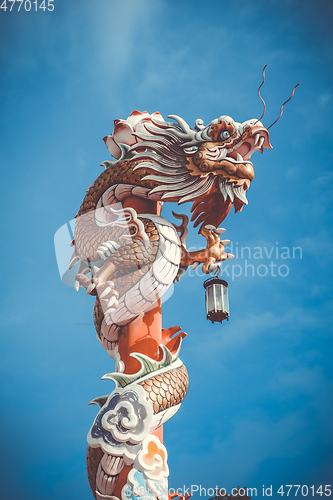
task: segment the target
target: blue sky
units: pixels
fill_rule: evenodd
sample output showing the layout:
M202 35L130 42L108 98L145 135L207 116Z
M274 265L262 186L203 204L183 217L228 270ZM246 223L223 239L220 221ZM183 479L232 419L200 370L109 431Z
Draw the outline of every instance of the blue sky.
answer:
M230 322L214 326L205 320L203 275L193 272L182 279L163 308L163 327L179 325L189 333L182 346L182 358L190 374L190 389L180 411L165 427L165 443L169 452L170 487L197 484L207 487L257 486L259 499L264 484L276 490L282 484L330 485L332 478L332 274L332 165L331 134L332 98L332 4L327 1L248 1L102 0L55 0L53 12L0 11L1 185L2 216L1 221L1 408L1 493L16 500L91 499L85 468L86 435L97 409L86 404L93 398L112 390L112 383L99 378L113 369L113 363L96 340L92 320L93 300L61 283L52 242L55 231L75 216L87 188L101 172L100 162L110 157L101 138L112 132L114 119L127 117L134 109L181 115L191 126L198 117L208 122L224 113L241 122L262 115L262 105L257 95L263 65L268 64L262 93L268 106L263 122L267 127L278 117L281 104L290 96L292 88L300 81L293 100L286 105L282 119L270 130L273 150L252 156L256 174L248 195L249 205L239 214L229 214L223 225L235 248L249 247L256 276L245 276L245 257L233 260L235 278L229 277ZM258 266L288 266L288 276L258 276ZM302 247L302 258L276 259L276 249ZM192 228L188 245L198 248L204 243ZM274 253L270 258L254 259L255 246ZM171 218L171 206L163 212Z

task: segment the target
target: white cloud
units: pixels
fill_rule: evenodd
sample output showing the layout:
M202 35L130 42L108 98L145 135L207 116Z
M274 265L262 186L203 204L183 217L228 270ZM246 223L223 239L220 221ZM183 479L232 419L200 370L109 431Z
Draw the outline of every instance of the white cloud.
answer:
M281 392L291 397L301 394L316 396L321 392L323 386L327 389L326 385L327 381L323 373L323 369L319 366L311 367L303 365L295 367L289 369L279 370L274 374L274 379L272 382L272 386L275 391Z
M151 18L158 8L157 4L151 0L116 0L103 5L103 11L96 9L95 5L92 6L91 11L93 18L92 28L96 31L96 45L97 63L103 67L103 74L110 73L117 77L122 73L128 70L133 60L133 54L135 46L147 38L146 34L151 29Z
M330 104L331 98L332 100L332 95L330 91L328 90L326 91L321 93L318 97L318 101L321 107L325 107L329 102Z
M267 459L273 457L300 457L311 443L313 439L312 433L304 411L299 410L290 413L278 420L274 420L260 412L248 418L244 417L240 417L238 421L234 422L233 429L226 439L215 441L213 449L213 455L224 463L224 474L226 478L230 474L235 474L235 470L241 470L243 482L249 481L258 470L262 462ZM222 458L228 456L228 461Z
M221 373L221 358L228 359L239 352L243 352L247 346L251 350L260 348L260 342L267 346L275 346L277 341L289 351L281 352L281 360L289 359L290 352L294 352L296 347L314 337L318 340L330 335L330 327L326 314L318 314L318 310L301 307L293 307L287 306L285 314L280 314L276 311L268 310L261 312L259 306L253 313L243 316L242 320L234 317L229 324L221 327L228 329L221 334L217 328L208 332L198 351L197 347L189 344L185 348L200 365L202 360L209 359L209 373ZM300 364L303 364L301 350L298 355ZM199 333L193 330L190 335L195 335Z
M302 247L304 254L309 254L317 259L321 256L325 256L324 260L319 259L319 263L321 261L323 265L327 266L327 262L331 260L332 250L332 238L331 238L328 230L321 229L317 233L310 236L306 236L302 238L298 238L296 241L296 245Z

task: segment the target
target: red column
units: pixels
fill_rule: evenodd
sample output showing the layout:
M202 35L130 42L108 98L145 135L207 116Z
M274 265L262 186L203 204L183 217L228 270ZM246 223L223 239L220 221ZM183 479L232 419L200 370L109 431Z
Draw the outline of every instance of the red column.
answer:
M136 352L142 353L156 360L162 359L162 355L159 351L159 346L162 342L162 323L161 300L159 299L154 306L148 311L140 315L123 328L118 345L118 351L122 360L125 365L124 373L134 374L140 369L140 363L129 355ZM124 200L123 207L130 207L135 209L139 215L148 213L160 216L162 205L161 203L130 196ZM115 492L115 496L121 499L121 491L126 482L128 473L132 467L130 466L125 466L119 476ZM160 440L163 444L163 427L162 425L153 432Z

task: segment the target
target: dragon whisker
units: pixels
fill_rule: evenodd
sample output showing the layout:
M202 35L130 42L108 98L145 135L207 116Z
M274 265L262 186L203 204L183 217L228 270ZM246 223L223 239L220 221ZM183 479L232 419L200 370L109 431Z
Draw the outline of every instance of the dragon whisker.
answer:
M278 119L273 122L267 129L267 130L275 124L281 117L283 113L283 108L286 103L289 102L294 95L295 90L300 84L298 83L294 88L290 97L290 98L285 101L281 107L280 115L279 115Z
M263 85L265 81L265 70L267 66L267 64L266 64L263 69L263 78L262 82L259 87L258 90L258 95L261 100L262 101L264 105L264 109L262 114L260 118L256 121L254 125L262 119L265 113L266 109L266 104L260 93L260 89Z

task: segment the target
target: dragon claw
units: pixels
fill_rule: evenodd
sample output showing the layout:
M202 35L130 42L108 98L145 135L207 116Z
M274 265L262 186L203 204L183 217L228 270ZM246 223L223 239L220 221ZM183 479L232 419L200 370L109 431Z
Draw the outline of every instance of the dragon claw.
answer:
M219 228L212 230L215 231L213 232L219 235L220 234L224 233L226 230L227 229L222 228Z
M216 263L214 264L210 264L208 267L208 273L211 273L217 270L218 269L220 269L220 264L216 264Z
M191 267L192 270L195 270L200 264L200 262L199 261L195 261Z
M90 282L90 283L86 289L86 294L90 294L96 287L96 284L92 282Z
M201 227L200 232L207 240L207 245L206 249L192 252L189 252L183 247L183 254L184 256L181 265L186 266L191 265L192 270L196 269L201 262L203 265L202 270L205 274L209 274L214 271L220 268L220 263L228 258L233 258L234 256L225 252L225 247L231 240L221 240L219 235L226 231L224 228L216 228L212 224Z
M82 286L86 289L86 293L89 294L96 295L96 291L95 293L94 290L96 286L86 275L82 273L78 273L75 278L75 290L78 291L80 287L81 286Z
M111 292L111 288L110 287L106 287L102 293L101 293L99 297L100 297L100 299L106 298L109 294Z
M116 309L119 304L117 299L119 298L119 294L114 288L114 282L110 281L105 281L107 282L97 285L97 294L99 298L101 305L104 311L110 312L110 308Z
M116 295L112 295L109 301L108 302L108 308L111 308L112 306L116 306L116 304L119 305L117 300L115 296Z

